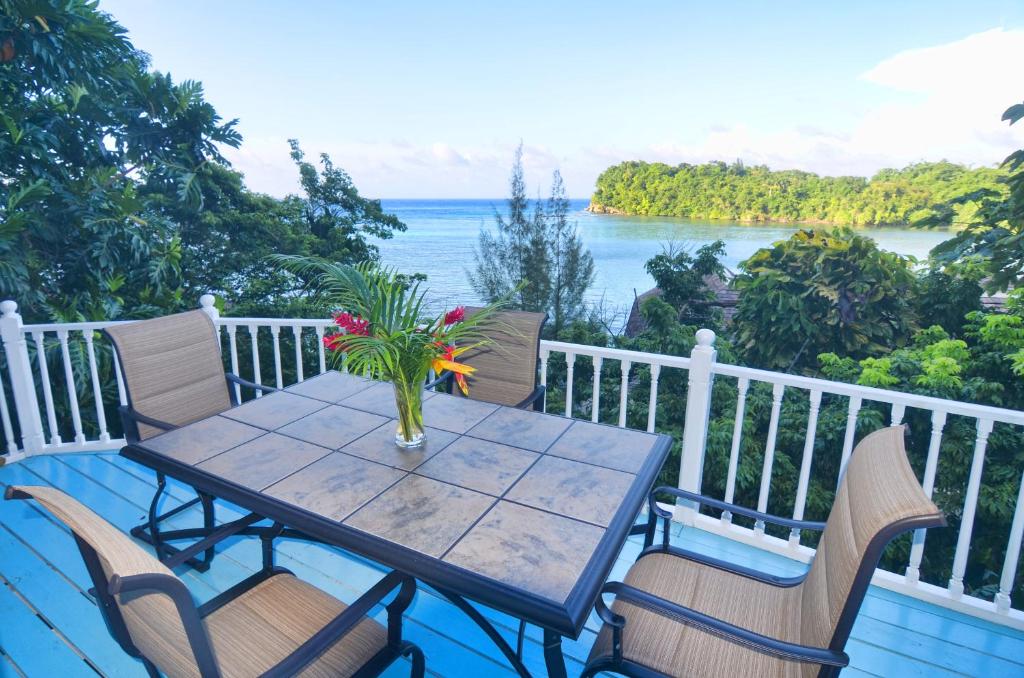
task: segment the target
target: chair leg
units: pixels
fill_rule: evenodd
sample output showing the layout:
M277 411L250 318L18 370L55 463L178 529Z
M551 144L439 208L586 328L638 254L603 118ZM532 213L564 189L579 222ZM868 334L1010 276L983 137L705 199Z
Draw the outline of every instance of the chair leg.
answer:
M423 678L425 674L425 656L421 649L416 645L410 642L405 642L402 647L401 656L405 657L409 657L412 665L410 674L411 678Z
M212 532L216 527L214 498L206 493L197 492L203 509L203 523L205 531ZM207 567L212 564L215 553L215 547L213 546L206 550L202 561Z

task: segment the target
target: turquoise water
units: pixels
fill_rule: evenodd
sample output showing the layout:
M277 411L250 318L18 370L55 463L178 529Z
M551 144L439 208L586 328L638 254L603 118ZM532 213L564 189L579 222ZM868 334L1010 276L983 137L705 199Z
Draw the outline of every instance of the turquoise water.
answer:
M584 212L587 200L573 200L571 218L595 259L596 279L588 297L593 303L602 300L612 309L627 307L632 304L634 293L641 294L655 285L644 269L644 263L670 242L694 248L719 238L726 243L725 265L735 272L739 263L759 249L791 235L799 226L782 224L760 225L720 222L703 222L680 218L601 215ZM474 268L473 250L481 227L493 228L495 207L504 212L503 200L385 200L382 205L408 225L408 230L389 240L377 242L384 262L406 273L423 272L428 274L428 286L434 299L450 303L477 301L467 280L466 271ZM921 258L935 245L949 236L942 231L901 228L863 228L862 232L871 236L885 249Z

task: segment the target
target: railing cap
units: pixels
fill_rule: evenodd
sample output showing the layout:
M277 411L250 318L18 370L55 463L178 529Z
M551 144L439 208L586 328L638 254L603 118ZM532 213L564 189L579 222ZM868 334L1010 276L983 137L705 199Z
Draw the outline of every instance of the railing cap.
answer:
M11 300L5 300L0 303L0 310L4 317L13 317L17 311L18 305L15 301Z
M715 332L709 329L704 328L698 330L695 334L697 345L701 347L712 347L716 338Z

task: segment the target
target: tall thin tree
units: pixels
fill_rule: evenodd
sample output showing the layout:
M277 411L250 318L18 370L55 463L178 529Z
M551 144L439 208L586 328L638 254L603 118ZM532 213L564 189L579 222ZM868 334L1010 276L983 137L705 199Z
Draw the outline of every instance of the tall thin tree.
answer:
M579 237L576 226L568 221L570 205L560 171L554 170L551 193L547 207L547 243L549 248L551 264L550 305L555 336L567 325L582 315L585 309L585 293L594 281L594 264L592 256Z

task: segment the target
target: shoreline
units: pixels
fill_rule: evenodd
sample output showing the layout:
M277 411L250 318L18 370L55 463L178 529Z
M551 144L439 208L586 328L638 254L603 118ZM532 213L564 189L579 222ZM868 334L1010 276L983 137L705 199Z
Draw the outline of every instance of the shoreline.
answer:
M819 220L799 220L774 218L770 217L755 219L732 217L711 217L688 215L684 216L665 214L636 214L614 207L596 204L591 201L583 211L595 215L654 218L683 219L697 220L704 222L712 222L732 223L756 225L760 224L810 226L849 226L853 228L915 228L911 224L904 222L863 224L857 225L846 222ZM920 230L930 230L922 226Z

